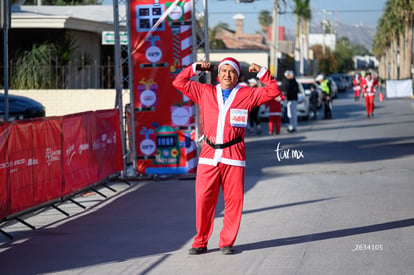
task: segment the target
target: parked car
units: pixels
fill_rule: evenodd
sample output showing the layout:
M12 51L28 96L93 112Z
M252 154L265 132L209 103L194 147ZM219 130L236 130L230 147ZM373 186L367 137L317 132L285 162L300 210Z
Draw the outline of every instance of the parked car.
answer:
M30 98L22 96L12 95L8 94L9 109L9 113L8 120L11 121L25 119L41 117L45 117L46 113L45 108L42 104ZM4 121L5 113L5 108L4 101L5 95L2 93L0 93L0 121Z
M347 74L343 74L343 77L346 83L347 87L347 89L349 89L353 88L353 80L354 76Z
M327 77L327 78L330 82L332 87L331 93L331 97L333 98L337 98L338 92L338 87L336 83L331 77Z
M347 82L342 75L343 74L331 74L329 77L334 81L338 88L338 92L344 92L348 89L347 85L348 86Z
M316 89L318 93L318 103L317 107L319 108L321 107L323 102L322 93L318 85L315 80L316 79L311 76L302 76L304 77L299 77L298 76L297 81L301 83L305 92L305 94L309 99L310 93L311 95L311 90L310 88L312 84L315 85Z
M299 120L307 120L309 117L309 97L305 95L305 92L302 84L298 81L299 90L298 99L296 110L297 110L297 115ZM265 121L268 120L269 114L269 108L265 107L265 104L262 104L259 109L259 113L260 119ZM287 110L286 112L287 104L287 100L283 100L285 101L282 101L282 122L286 122L287 120ZM279 81L278 83L279 87L281 87L281 83Z

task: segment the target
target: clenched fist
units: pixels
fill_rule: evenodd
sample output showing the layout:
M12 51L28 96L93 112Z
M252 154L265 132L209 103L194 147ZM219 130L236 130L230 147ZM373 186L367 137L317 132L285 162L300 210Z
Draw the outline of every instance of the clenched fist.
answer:
M258 65L254 63L252 63L249 67L249 72L253 73L257 73L261 70L261 66Z

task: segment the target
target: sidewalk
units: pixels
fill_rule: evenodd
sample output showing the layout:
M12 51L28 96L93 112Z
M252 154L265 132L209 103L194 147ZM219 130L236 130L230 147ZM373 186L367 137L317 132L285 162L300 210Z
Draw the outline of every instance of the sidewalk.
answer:
M236 255L223 256L218 249L218 239L223 219L223 201L221 195L217 206L214 232L209 243L209 253L192 257L187 253L195 234L194 179L171 178L167 180L134 182L129 186L123 183L109 185L116 189L116 193L104 188L102 192L110 197L106 200L96 194L75 199L89 207L86 211L69 202L61 207L72 215L69 219L52 208L26 220L39 228L33 231L18 223L4 229L16 238L11 241L0 235L0 274L8 274L230 274L274 275L307 274L411 274L414 269L414 188L412 179L414 175L414 102L410 100L392 100L377 105L374 119L366 119L363 102L354 103L353 98L341 93L334 104L334 120L299 122L298 133L275 136L248 136L246 140L247 150L247 161L244 212L238 238L235 245ZM277 149L288 155L294 150L303 152L301 158L277 159Z

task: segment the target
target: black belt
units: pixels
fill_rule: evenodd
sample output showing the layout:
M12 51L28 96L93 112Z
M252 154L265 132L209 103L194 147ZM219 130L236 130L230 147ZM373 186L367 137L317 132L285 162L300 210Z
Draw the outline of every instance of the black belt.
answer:
M215 149L223 149L227 147L229 147L238 143L242 141L243 140L241 136L240 136L228 142L221 144L216 144L212 142L206 137L204 137L204 139L208 145Z

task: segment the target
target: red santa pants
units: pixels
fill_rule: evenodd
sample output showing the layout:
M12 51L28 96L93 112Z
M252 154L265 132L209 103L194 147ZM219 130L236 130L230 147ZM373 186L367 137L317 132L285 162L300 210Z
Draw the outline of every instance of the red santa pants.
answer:
M268 124L269 128L269 134L273 134L274 132L274 127L276 124L276 133L280 133L281 121L281 116L275 116L271 115L273 116L269 116L269 120Z
M369 116L372 112L373 114L374 108L374 95L365 95L366 107L367 113Z
M360 96L360 88L358 87L354 87L354 96L355 98L359 98Z
M237 236L241 220L243 205L244 183L244 167L233 166L219 163L217 166L199 164L197 169L196 186L196 227L197 233L192 246L195 247L206 247L213 230L215 211L219 194L220 184L222 187L224 202L224 215L223 226L220 235L219 247L229 246L233 246Z

